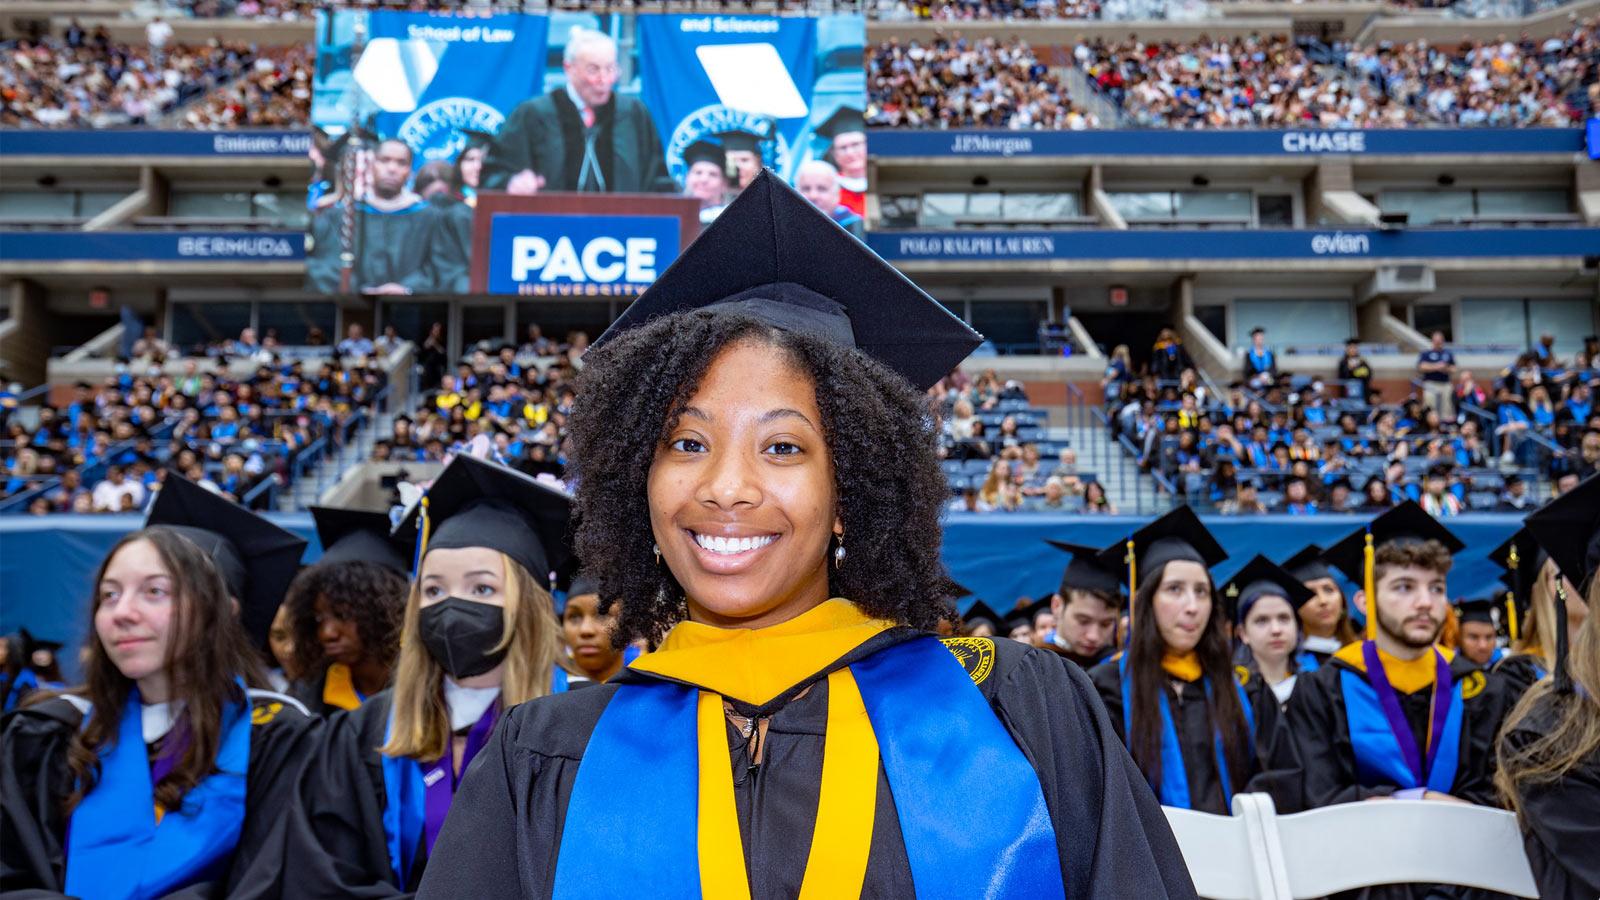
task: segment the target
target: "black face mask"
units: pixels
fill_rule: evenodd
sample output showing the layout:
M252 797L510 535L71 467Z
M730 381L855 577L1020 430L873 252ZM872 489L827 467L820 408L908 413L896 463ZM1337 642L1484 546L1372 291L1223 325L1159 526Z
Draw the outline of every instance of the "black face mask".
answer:
M496 650L504 631L504 607L452 597L421 609L419 619L423 643L431 655L450 676L458 680L484 674L499 664L507 654L510 646Z

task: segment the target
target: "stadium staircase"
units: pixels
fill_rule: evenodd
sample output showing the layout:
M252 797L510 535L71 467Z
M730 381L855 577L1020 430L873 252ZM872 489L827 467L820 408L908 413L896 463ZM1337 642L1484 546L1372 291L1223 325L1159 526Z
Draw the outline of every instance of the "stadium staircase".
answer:
M1065 417L1067 426L1049 429L1051 438L1065 438L1076 452L1080 471L1095 472L1097 481L1105 488L1108 498L1120 515L1154 515L1170 510L1174 503L1172 494L1159 492L1155 479L1138 468L1136 451L1114 439L1104 417L1106 412L1097 405L1087 402L1081 393L1069 383L1069 397Z
M1068 96L1072 102L1082 107L1085 112L1098 118L1102 128L1117 128L1128 127L1121 109L1090 80L1086 73L1075 65L1052 69L1054 73L1061 77L1068 90Z

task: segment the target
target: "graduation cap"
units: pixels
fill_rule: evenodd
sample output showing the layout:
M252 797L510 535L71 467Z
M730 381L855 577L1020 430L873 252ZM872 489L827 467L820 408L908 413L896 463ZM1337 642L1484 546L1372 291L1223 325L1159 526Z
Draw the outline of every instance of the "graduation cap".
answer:
M1507 633L1512 641L1519 640L1520 622L1525 620L1531 600L1531 592L1546 558L1528 528L1522 528L1491 552L1487 558L1505 570L1500 579L1509 590L1505 593Z
M1001 625L1002 617L982 600L978 598L967 610L962 616L962 622L970 629L981 622L987 623L995 635L1002 635Z
M724 153L733 152L751 152L759 155L761 151L760 144L768 138L767 134L756 134L743 130L731 130L717 133L716 137L720 140Z
M815 133L832 141L841 134L856 132L864 133L866 127L863 111L846 105L841 105L825 120L816 126Z
M1062 576L1059 591L1064 599L1069 589L1086 591L1105 596L1116 602L1121 600L1121 582L1116 570L1105 567L1096 559L1100 548L1047 539L1048 544L1073 556Z
M471 149L486 149L494 143L496 137L495 133L463 128L458 130L464 139L464 143L456 158L459 162L460 155Z
M1458 618L1461 623L1476 622L1495 624L1493 612L1497 602L1494 597L1462 600L1455 605Z
M1284 561L1281 565L1284 570L1304 584L1310 582L1333 577L1333 573L1323 556L1325 552L1321 546L1313 543L1308 545Z
M387 513L314 506L310 510L323 551L318 563L370 562L392 569L402 574L410 574L403 546L391 536L391 524Z
M414 565L419 571L424 554L432 549L485 548L500 551L523 567L543 588L551 588L550 572L565 568L571 555L567 537L571 515L571 498L565 491L504 466L461 453L447 466L416 505L408 510L396 529L397 538L415 547Z
M1315 593L1303 585L1302 581L1263 555L1257 554L1223 586L1224 607L1230 620L1240 623L1246 617L1252 604L1264 596L1275 596L1285 598L1296 613Z
M673 312L715 306L752 315L778 328L806 333L865 353L904 376L917 390L925 390L943 377L983 341L981 336L842 228L766 168L591 346L599 349L618 334Z
M593 594L598 595L598 582L585 574L579 574L573 578L565 593L568 598Z
M710 141L702 140L689 145L683 152L684 165L693 167L696 163L705 162L711 163L726 176L727 170L726 152L721 146Z
M357 124L347 129L331 142L331 158L336 160L341 158L354 140L359 138L363 145L364 149L375 149L378 143L382 140L376 132L362 125Z
M1039 612L1049 607L1049 598L1015 606L1004 618L1004 633L1007 637L1012 630L1022 625L1027 625L1031 630L1035 618Z
M1566 579L1583 592L1600 567L1600 475L1591 475L1572 490L1551 501L1525 519L1525 526L1539 546L1546 552Z
M1137 573L1147 573L1170 562L1180 560L1197 562L1208 569L1227 559L1227 554L1189 506L1178 506L1132 534L1128 539L1098 552L1096 559L1101 566L1112 571L1126 571L1130 597L1137 593Z
M232 594L240 603L240 621L253 640L264 647L273 618L296 571L307 542L257 514L174 473L168 473L149 513L144 526L165 526L194 542L210 559Z
M1366 638L1372 639L1376 630L1374 566L1375 549L1380 545L1418 543L1429 540L1438 541L1453 555L1466 545L1415 502L1409 499L1374 518L1366 528L1355 531L1326 551L1326 559L1352 580L1361 584L1366 600Z
M1583 592L1600 567L1600 475L1594 475L1524 519L1525 528L1555 564L1560 574ZM1561 579L1557 579L1554 602L1555 634L1556 638L1554 688L1558 693L1571 693L1574 687L1566 662L1568 652L1567 599L1565 585Z

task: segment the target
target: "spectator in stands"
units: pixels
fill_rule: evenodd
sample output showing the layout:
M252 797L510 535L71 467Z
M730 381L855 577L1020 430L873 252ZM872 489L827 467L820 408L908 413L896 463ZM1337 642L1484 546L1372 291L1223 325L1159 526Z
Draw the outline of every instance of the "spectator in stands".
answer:
M1129 347L1125 344L1119 344L1114 349L1101 384L1106 405L1110 406L1121 399L1126 388L1132 384L1134 376Z
M1421 380L1424 403L1430 408L1437 410L1442 417L1453 420L1455 416L1454 396L1451 386L1454 378L1456 363L1452 352L1445 347L1445 337L1442 331L1434 331L1430 339L1430 347L1418 355L1417 371Z
M97 512L118 512L142 507L146 495L145 488L140 484L125 477L125 469L121 466L112 466L108 468L105 480L96 486L93 492L93 509Z
M1085 484L1083 497L1084 503L1084 512L1090 514L1116 515L1117 511L1115 506L1109 501L1104 488L1098 481L1090 481Z
M1165 381L1178 381L1184 370L1193 368L1194 364L1177 333L1172 328L1163 328L1159 333L1156 341L1152 348L1151 370L1157 379Z
M1338 364L1337 377L1342 381L1355 381L1359 386L1356 392L1349 393L1351 397L1364 398L1370 388L1372 374L1370 364L1361 356L1359 340L1353 337L1345 342L1344 353Z
M146 26L145 31L147 43L154 64L161 65L164 61L165 49L174 36L174 31L171 25L161 16L157 14Z
M1498 498L1498 510L1508 512L1528 512L1537 507L1524 479L1519 475L1512 473L1506 476L1503 483L1503 487Z
M1500 461L1503 467L1516 464L1515 452L1523 437L1532 425L1532 418L1511 388L1502 386L1498 393L1496 407L1497 423L1495 433L1499 440L1500 452Z
M1457 496L1449 491L1450 471L1448 467L1443 465L1430 468L1424 481L1422 495L1419 501L1423 509L1436 518L1458 515L1462 510L1462 503Z
M1318 513L1318 507L1310 495L1306 478L1296 476L1289 479L1285 485L1285 512L1291 515L1314 515Z
M1384 476L1373 475L1364 484L1362 494L1362 501L1358 511L1363 513L1380 512L1388 509L1394 505L1390 489Z
M340 357L367 357L373 355L375 348L374 342L364 336L363 327L358 323L351 323L347 328L347 337L339 342L336 349Z
M1277 382L1278 376L1275 354L1265 344L1265 329L1259 326L1250 331L1251 345L1244 358L1244 380L1249 387L1259 390L1266 389Z
M1259 485L1255 479L1244 479L1237 482L1234 496L1221 504L1219 512L1224 515L1254 515L1267 513L1269 509L1259 500Z

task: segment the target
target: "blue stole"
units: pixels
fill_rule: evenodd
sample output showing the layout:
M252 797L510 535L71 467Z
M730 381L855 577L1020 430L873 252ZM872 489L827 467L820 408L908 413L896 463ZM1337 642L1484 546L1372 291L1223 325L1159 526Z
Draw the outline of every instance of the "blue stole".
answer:
M1273 360L1273 353L1269 350L1265 350L1258 353L1253 349L1249 351L1248 356L1256 373L1266 372L1272 366Z
M237 843L244 821L252 719L246 703L230 703L224 708L222 741L215 761L216 771L186 793L181 808L168 811L156 822L149 760L143 736L138 688L133 689L122 713L116 741L100 749L101 779L76 808L67 827L65 890L68 895L108 900L160 897L189 885L222 877ZM236 680L242 695L244 682Z
M1361 672L1343 668L1340 672L1341 686L1357 768L1358 777L1364 786L1394 785L1399 789L1424 788L1446 794L1452 790L1459 761L1464 705L1460 681L1453 686L1441 733L1434 736L1436 744L1424 782L1412 770L1383 710L1378 694Z
M1492 668L1508 655L1505 648L1497 646L1493 651L1489 660L1483 668L1487 670Z
M1186 768L1167 696L1167 690L1164 686L1160 693L1161 735L1160 749L1161 782L1151 785L1157 792L1162 805L1185 809L1193 808L1188 786ZM1127 670L1127 653L1118 656L1118 668L1121 681L1122 708L1125 734L1132 734L1131 678ZM1213 745L1216 765L1223 792L1224 806L1230 806L1233 792L1220 732L1215 726ZM1253 745L1255 738L1253 708L1238 680L1230 679L1237 692ZM1209 704L1212 698L1212 687L1208 677L1201 676Z
M11 711L23 697L23 688L30 692L38 689L37 675L30 669L24 668L19 673L14 681L6 687L4 696L3 711Z
M850 666L879 745L882 766L891 790L915 887L920 896L1042 897L1064 894L1056 839L1036 773L960 663L933 637L919 637L884 649ZM580 762L566 814L552 893L555 900L628 896L648 884L650 896L664 900L698 900L701 896L698 838L698 689L670 682L620 685L602 713ZM951 797L960 797L962 816L950 815ZM621 795L630 798L625 809L616 802ZM647 772L648 784L641 790L640 775Z
M385 803L382 819L389 859L395 885L403 891L408 889L407 879L413 868L424 833L426 814L426 790L423 767L418 761L409 757L397 757L379 753L385 791ZM565 671L558 666L553 671L551 694L567 691L568 684ZM392 698L383 743L388 744L392 732L394 712Z
M1319 668L1319 663L1314 654L1307 650L1302 650L1294 659L1298 672L1304 673L1309 672L1313 672Z

